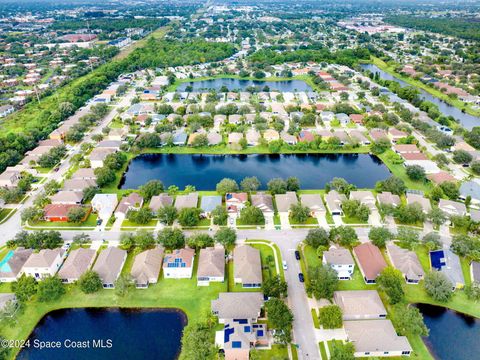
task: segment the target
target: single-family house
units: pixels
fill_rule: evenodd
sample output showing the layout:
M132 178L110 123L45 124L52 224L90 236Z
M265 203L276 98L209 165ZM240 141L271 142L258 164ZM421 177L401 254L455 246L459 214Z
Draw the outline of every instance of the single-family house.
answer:
M252 322L256 322L260 316L264 301L263 293L258 292L227 292L223 293L219 293L218 298L211 301L211 306L212 314L218 317L220 323L224 323L229 320L236 319L247 319Z
M389 128L388 133L388 138L394 143L395 143L399 140L408 136L408 135L406 132L399 130L395 128Z
M377 276L379 276L382 270L388 266L384 259L378 247L369 242L354 247L353 252L358 264L364 279L365 283L371 284L375 283Z
M233 253L234 269L234 280L235 284L241 284L243 288L260 288L262 284L262 273L260 251L248 245L236 246Z
M118 203L117 194L95 194L91 201L92 210L97 213L99 219L101 219L104 221L108 221L112 215Z
M446 248L439 250L431 251L429 255L430 257L430 262L432 269L440 271L446 275L452 285L452 290L459 288L463 288L465 284L463 273L459 257L448 248Z
M163 254L164 252L162 246L156 246L155 248L146 250L140 253L135 257L130 274L131 275L136 287L141 289L148 288L149 284L157 283L162 265Z
M370 145L371 142L370 141L361 131L357 130L353 130L351 131L350 132L350 137L362 145Z
M355 263L353 258L349 250L341 247L332 246L328 251L323 252L322 260L323 264L328 265L337 272L338 280L351 280L355 267Z
M82 248L80 248L70 251L68 256L58 273L58 277L60 278L63 283L72 283L78 280L92 265L95 259L96 251L92 249Z
M115 283L119 276L126 260L127 256L127 252L123 250L116 247L108 247L100 252L92 270L98 274L102 282L103 288L107 289L111 289L115 288Z
M174 200L173 197L165 193L163 193L158 195L152 196L152 197L148 206L149 206L150 210L151 210L156 213L161 208L172 205Z
M420 280L422 280L425 274L421 264L415 252L405 249L401 248L393 243L388 243L386 246L387 253L389 258L391 262L395 268L402 272L406 282L409 284L418 284Z
M126 216L129 210L139 210L143 205L144 200L142 196L141 196L137 193L132 193L127 196L122 198L120 202L115 211L115 216Z
M426 198L418 194L408 193L406 194L407 204L419 204L421 207L424 213L426 213L426 214L430 212L432 208L429 199Z
M28 260L24 263L22 268L21 273L35 278L37 280L41 280L48 276L54 276L57 272L61 265L64 259L64 255L65 251L59 247L54 249L42 249L37 253L33 253L29 256Z
M441 210L445 213L450 216L464 216L467 214L467 210L465 204L458 202L444 199L440 199L439 202L438 206L440 210Z
M326 194L325 197L326 205L328 209L332 216L336 215L343 216L343 211L341 206L343 202L347 200L346 196L343 194L338 193L336 190L332 190Z
M307 130L301 130L298 136L298 141L303 142L311 142L315 140L315 137L313 133Z
M273 215L274 211L272 196L270 194L262 193L258 193L256 194L252 194L251 196L251 200L252 206L254 206L258 208L262 211L264 215Z
M212 195L210 196L203 196L202 195L200 204L201 212L201 216L208 218L210 217L213 210L217 207L222 205L222 199L220 195Z
M228 193L225 195L225 199L227 210L228 213L233 215L234 216L240 216L240 211L245 207L248 200L248 194L243 192L241 193Z
M355 190L350 192L350 200L356 200L360 202L362 204L368 207L370 211L377 211L375 198L372 192L370 191L359 190Z
M263 135L264 139L268 142L275 141L280 139L280 135L279 135L278 131L277 131L273 129L268 129L264 131Z
M208 144L212 146L220 144L223 140L222 136L218 133L213 131L209 132L208 131L207 136Z
M276 194L275 196L275 200L277 208L278 213L289 214L291 209L292 205L296 205L298 202L298 200L295 192L291 191L289 191L284 194Z
M246 137L247 145L250 146L256 146L260 143L261 135L257 130L253 129L249 129L246 133Z
M9 188L16 187L18 183L21 178L21 172L16 170L6 170L1 174L0 175L0 187L4 187Z
M300 196L301 204L304 206L308 207L310 209L310 213L312 217L323 216L325 216L326 212L326 209L320 194L301 194Z
M195 250L188 248L183 248L171 251L173 252L165 255L163 261L163 274L165 278L172 278L176 279L187 278L191 278L193 271L195 255Z
M377 200L379 204L379 205L383 205L396 207L400 205L401 201L399 196L390 192L383 192L377 194Z
M63 190L65 191L69 191L82 192L86 189L92 187L96 188L97 186L96 181L91 179L85 180L87 179L70 179L64 181Z
M413 351L406 336L398 336L390 320L382 319L382 320L344 321L344 328L347 335L347 339L354 344L355 350L354 357L372 357L409 356Z
M181 195L177 195L175 201L175 206L178 211L182 210L184 208L196 208L198 203L198 193L188 193L190 194Z
M80 207L80 205L74 204L47 204L44 208L44 215L43 217L45 221L58 222L65 222L69 220L68 216L71 209Z
M343 320L361 320L384 319L387 317L387 311L377 291L375 290L348 290L344 291L334 291L334 303L339 306L342 312Z
M26 249L22 247L19 247L14 250L10 250L1 261L0 272L0 282L15 282L20 277L22 273L21 271L23 266L34 251L31 249Z
M428 174L427 177L429 180L438 185L442 184L444 182L457 182L456 178L449 173L445 171L441 171L437 173ZM463 182L462 186L465 184Z
M50 198L52 204L74 205L78 205L82 203L83 197L83 192L79 191L59 191Z
M90 168L80 168L72 175L72 179L92 180L96 180L96 176L94 172L94 169Z
M289 134L288 132L282 131L280 134L281 138L286 144L291 145L295 145L297 142L297 138L293 135Z
M243 133L235 132L233 132L228 135L228 144L238 144L243 137Z
M208 247L210 248L201 249L200 251L198 268L197 273L197 286L208 286L212 282L223 282L225 277L225 249L222 247Z
M116 150L111 148L94 148L90 154L89 156L91 167L94 169L98 168L103 167L103 162L107 156L116 152Z

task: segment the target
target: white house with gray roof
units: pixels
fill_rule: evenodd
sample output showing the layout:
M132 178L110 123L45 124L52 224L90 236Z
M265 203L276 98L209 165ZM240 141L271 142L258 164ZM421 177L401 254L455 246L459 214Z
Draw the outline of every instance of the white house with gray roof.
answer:
M264 302L263 294L259 292L230 292L226 293L220 293L217 299L211 300L211 307L213 315L217 316L220 323L225 323L226 320L237 319L248 319L253 322L256 322L260 315Z
M347 339L354 344L355 350L354 357L376 357L409 356L413 350L405 336L398 336L390 320L382 320L345 321L343 325L347 335Z
M451 201L453 200L440 199L438 206L440 210L441 210L446 214L450 216L464 216L467 214L467 210L465 204L459 202Z
M23 265L22 272L27 276L33 277L37 280L41 280L49 276L53 276L56 274L64 260L64 255L65 251L59 247L55 249L43 249L36 253L32 253L28 259Z
M355 262L349 250L341 247L332 246L328 251L324 251L322 259L323 264L328 265L337 272L338 280L351 280L353 275L355 266Z
M386 318L387 312L379 295L376 290L348 290L344 291L334 291L334 301L340 308L342 312L344 320L356 320L379 319Z

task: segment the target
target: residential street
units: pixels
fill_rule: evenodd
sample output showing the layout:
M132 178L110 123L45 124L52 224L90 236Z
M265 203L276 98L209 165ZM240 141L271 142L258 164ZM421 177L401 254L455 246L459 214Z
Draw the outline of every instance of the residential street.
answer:
M7 241L11 239L22 229L21 218L21 213L23 209L30 207L37 196L43 192L43 187L48 181L53 180L59 181L64 178L65 175L70 167L70 159L76 154L81 153L81 146L83 143L90 142L93 135L101 133L102 129L108 125L115 117L118 113L117 110L130 104L131 101L135 95L135 90L133 87L111 110L99 124L86 134L82 141L75 145L68 153L61 163L58 171L52 171L47 175L47 179L34 190L29 193L29 198L22 204L18 205L17 210L6 222L0 225L0 246L4 245ZM88 113L88 111L91 105L88 105L83 108L81 108L69 118L80 117Z

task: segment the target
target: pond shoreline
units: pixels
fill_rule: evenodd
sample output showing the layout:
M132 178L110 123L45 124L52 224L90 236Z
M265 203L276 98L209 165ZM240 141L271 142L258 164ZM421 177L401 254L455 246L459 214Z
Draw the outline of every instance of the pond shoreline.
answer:
M22 349L16 349L16 353L11 355L18 359L29 359L44 358L45 354L39 355L33 345L35 341L59 342L63 345L54 351L68 353L79 348L68 348L64 345L70 341L74 342L79 341L88 342L86 349L98 351L108 351L99 358L106 359L115 357L108 350L106 339L110 339L112 343L111 350L116 346L123 346L124 342L117 339L125 335L120 331L109 331L113 328L118 329L113 323L106 327L99 321L110 322L115 319L115 323L126 325L128 321L132 322L128 329L138 321L142 322L142 318L151 317L169 318L177 320L177 324L171 324L171 328L177 328L178 346L174 349L169 349L169 356L174 352L174 356L169 357L173 359L177 358L181 351L181 341L183 329L188 325L188 317L185 311L178 307L173 308L167 307L115 306L81 306L77 307L68 307L53 309L45 313L38 321L25 339L29 342L29 346ZM77 318L83 315L83 321L74 321L78 326L70 328L74 330L65 337L64 328L58 325L68 317ZM85 327L83 333L77 334L83 323L95 319L95 327ZM57 338L53 338L48 332L51 328L57 326ZM103 346L97 346L93 344L97 340L103 340ZM136 357L137 350L132 350L130 354ZM41 339L45 334L46 330L49 338ZM148 334L144 334L145 338L148 338ZM144 329L140 327L137 331ZM161 331L161 327L156 330ZM66 321L67 325L71 322Z
M198 190L203 191L214 190L217 183L224 178L232 178L239 183L244 177L255 176L262 182L261 190L266 190L266 186L269 180L276 177L285 178L292 176L299 177L301 189L321 189L335 177L342 177L361 188L374 188L376 181L386 179L391 173L386 164L375 155L363 153L344 153L342 154L305 152L307 153L277 154L210 154L144 153L132 158L122 176L118 188L122 190L128 190L137 188L152 179L157 179L163 182L165 186L175 185L181 188L191 184ZM357 176L360 168L365 172L365 177Z

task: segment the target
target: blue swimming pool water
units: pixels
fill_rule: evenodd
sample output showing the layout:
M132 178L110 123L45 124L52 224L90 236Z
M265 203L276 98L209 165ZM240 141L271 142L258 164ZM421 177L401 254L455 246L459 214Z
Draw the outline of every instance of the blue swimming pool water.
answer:
M13 250L10 250L6 255L0 262L0 272L10 272L11 270L10 266L9 266L8 262L12 256L13 256L14 252Z

